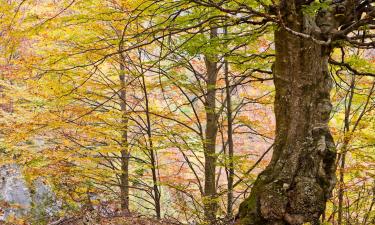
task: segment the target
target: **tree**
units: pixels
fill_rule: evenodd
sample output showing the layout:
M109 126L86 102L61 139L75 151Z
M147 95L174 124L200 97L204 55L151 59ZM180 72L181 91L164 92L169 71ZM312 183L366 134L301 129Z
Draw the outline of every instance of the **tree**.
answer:
M344 1L319 7L316 18L303 10L315 1L281 1L277 8L280 18L280 26L275 32L276 61L273 69L276 92L275 104L276 126L276 138L272 160L265 170L258 177L254 184L250 197L241 204L238 216L238 224L301 224L308 222L319 225L319 219L324 211L326 202L330 197L335 184L335 162L336 158L335 145L328 126L332 106L330 100L330 94L332 83L328 69L328 61L333 48L332 40L340 40L354 29L359 28L373 20L369 18L362 19L361 4L357 1ZM371 7L368 2L366 7Z
M205 55L206 74L207 88L205 95L204 101L206 117L207 122L206 123L204 144L205 166L205 181L204 190L205 200L204 198L205 209L204 207L206 221L212 221L216 220L217 203L216 196L216 161L217 157L216 152L216 142L218 127L218 118L216 110L216 88L218 73L218 67L217 58L213 55ZM214 39L218 36L218 32L217 28L210 28L210 39Z

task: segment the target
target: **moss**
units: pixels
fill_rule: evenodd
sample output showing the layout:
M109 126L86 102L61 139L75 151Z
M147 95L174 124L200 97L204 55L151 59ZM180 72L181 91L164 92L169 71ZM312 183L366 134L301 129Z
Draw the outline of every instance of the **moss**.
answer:
M256 184L258 183L257 181L254 185L252 194L246 199L241 203L239 210L239 218L240 218L237 223L239 225L252 225L261 224L260 222L261 218L258 214L257 197L259 193L259 190L261 190L263 186L263 185Z

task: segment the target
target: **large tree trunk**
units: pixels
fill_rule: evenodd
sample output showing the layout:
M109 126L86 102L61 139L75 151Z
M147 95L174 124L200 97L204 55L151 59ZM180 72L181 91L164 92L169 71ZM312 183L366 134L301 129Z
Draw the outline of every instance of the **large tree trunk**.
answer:
M331 47L318 44L310 39L302 38L290 33L281 27L275 33L276 59L274 67L274 80L276 91L275 103L276 127L276 136L274 150L271 162L265 170L258 177L253 187L249 198L241 204L238 216L237 224L246 225L285 225L289 224L298 225L308 222L318 224L319 218L324 211L326 202L330 195L335 183L335 160L336 156L334 142L328 127L328 123L332 106L330 102L331 80L328 70L328 59ZM304 17L294 1L286 1L281 7L287 27L299 32L305 32L308 28Z

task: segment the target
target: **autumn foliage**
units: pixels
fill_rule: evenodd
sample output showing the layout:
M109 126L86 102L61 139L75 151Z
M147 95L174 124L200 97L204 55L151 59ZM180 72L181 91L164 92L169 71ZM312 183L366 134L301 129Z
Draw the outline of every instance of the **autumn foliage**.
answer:
M0 141L0 165L18 164L32 194L35 181L40 179L52 189L59 206L58 212L41 218L30 212L19 218L8 218L9 224L65 224L63 220L78 218L73 224L88 217L92 219L90 224L206 224L208 218L218 224L233 224L240 202L248 196L257 176L270 161L276 128L273 107L275 92L272 73L275 54L272 19L265 5L276 4L272 1L223 1L223 7L216 1L164 0L160 1L100 0L0 0ZM370 47L356 48L348 44L334 50L331 56L329 70L334 82L334 90L331 95L333 110L331 114L330 127L336 141L338 182L322 218L323 224L337 224L339 213L345 224L375 224L375 101L375 52ZM247 14L251 8L259 11L259 15ZM374 28L370 27L367 32L374 36Z

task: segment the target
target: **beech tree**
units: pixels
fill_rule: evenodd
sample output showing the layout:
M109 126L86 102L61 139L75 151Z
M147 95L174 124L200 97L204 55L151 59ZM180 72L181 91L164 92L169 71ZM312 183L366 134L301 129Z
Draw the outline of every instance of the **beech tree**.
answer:
M328 68L329 57L334 47L339 46L339 40L351 42L357 47L372 47L375 42L357 42L358 38L365 40L368 36L366 26L375 22L373 18L374 10L369 1L352 1L348 0L328 2L323 1L321 5L311 15L307 10L316 1L283 1L274 5L279 25L275 32L275 41L276 57L273 69L276 92L275 103L276 127L276 136L274 150L271 162L255 181L250 197L241 204L238 216L237 224L289 224L296 225L306 223L319 224L319 219L325 209L326 202L330 197L336 181L335 170L336 151L334 142L328 126L332 105L330 99L332 83ZM360 35L352 36L352 31L361 30Z

